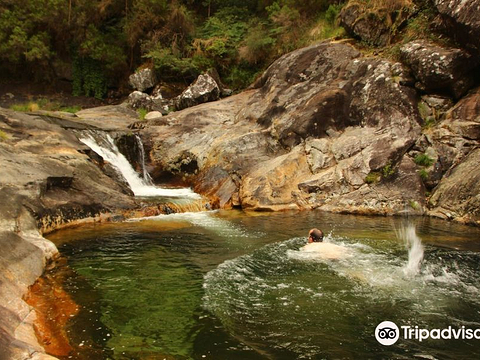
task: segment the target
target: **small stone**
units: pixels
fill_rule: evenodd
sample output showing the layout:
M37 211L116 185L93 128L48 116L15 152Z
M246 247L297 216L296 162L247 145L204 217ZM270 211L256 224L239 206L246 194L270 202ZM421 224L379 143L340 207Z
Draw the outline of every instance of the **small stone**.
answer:
M161 112L159 111L151 111L145 115L145 120L152 120L160 118L163 116Z

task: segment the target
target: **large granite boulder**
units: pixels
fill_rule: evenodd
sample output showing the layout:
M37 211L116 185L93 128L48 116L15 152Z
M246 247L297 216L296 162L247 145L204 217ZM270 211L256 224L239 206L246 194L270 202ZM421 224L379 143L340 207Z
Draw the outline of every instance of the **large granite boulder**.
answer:
M447 35L476 55L480 55L480 0L433 0L434 3L441 17L442 24Z
M157 84L157 79L154 70L149 68L145 68L136 72L129 77L129 82L132 87L133 88L138 91L143 92L148 89L154 88Z
M168 113L168 106L161 95L152 96L142 92L138 91L133 91L135 92L130 93L126 102L128 106L136 110L140 109L144 109L149 112L154 111L159 111L163 113Z
M453 168L449 173L441 182L429 200L429 204L431 208L430 215L446 219L452 219L457 221L480 226L480 149L474 149L465 159L465 160Z
M339 16L341 24L349 34L370 44L378 46L384 46L390 44L395 34L395 30L401 28L415 11L413 4L409 2L399 1L390 1L386 2L376 1L366 1L350 0L342 9Z
M432 165L425 169L428 176L426 180L427 185L432 189L436 186L442 183L444 176L448 177L448 175L453 169L464 161L468 154L472 152L479 145L480 139L480 88L477 88L467 96L463 98L445 114L444 119L436 126L429 129L425 130L423 135L419 138L413 150L414 154L426 154L432 161ZM471 196L476 197L473 191Z
M412 69L415 78L419 81L418 88L427 92L441 92L450 94L457 99L464 95L475 83L473 71L479 63L478 59L472 56L460 49L442 47L425 41L413 41L402 46L400 50L402 61Z
M216 80L210 75L207 73L199 76L195 81L195 82L182 92L182 94L177 97L175 101L176 109L180 110L203 103L218 100L221 94L221 90Z
M257 82L252 90L217 102L202 105L170 114L160 120L147 122L142 134L156 170L154 174L158 179L175 177L194 185L196 190L209 197L221 207L237 206L258 210L269 210L319 208L341 211L342 205L341 199L348 199L350 210L354 212L391 214L403 211L411 204L417 204L412 211L421 211L424 200L423 187L415 165L404 155L415 143L421 132L415 89L403 85L410 82L406 71L401 64L379 59L361 57L360 53L348 45L339 43L322 43L287 54L275 62ZM368 181L374 174L379 174L377 182ZM411 191L406 191L407 184L414 184Z

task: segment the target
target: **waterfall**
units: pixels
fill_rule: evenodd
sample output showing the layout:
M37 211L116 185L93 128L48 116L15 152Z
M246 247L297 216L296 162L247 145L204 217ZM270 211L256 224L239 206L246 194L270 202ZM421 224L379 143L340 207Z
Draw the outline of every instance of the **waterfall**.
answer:
M135 139L137 143L137 145L139 149L139 158L141 166L143 176L143 180L149 185L153 185L153 181L151 177L146 169L145 162L145 152L144 148L143 143L140 138L136 133L135 135Z
M121 154L110 135L105 133L82 132L79 140L108 162L124 177L134 194L141 197L179 197L197 199L202 198L190 189L186 188L178 188L174 189L160 188L153 185L151 179L146 170L143 158L142 159L143 178L137 173L123 154ZM143 144L140 148L144 156ZM139 137L137 141L141 143Z
M415 226L411 223L410 223L397 230L396 229L397 238L403 239L408 250L408 261L403 270L404 274L407 276L414 276L419 273L424 254L424 248L421 242L421 240L416 233Z

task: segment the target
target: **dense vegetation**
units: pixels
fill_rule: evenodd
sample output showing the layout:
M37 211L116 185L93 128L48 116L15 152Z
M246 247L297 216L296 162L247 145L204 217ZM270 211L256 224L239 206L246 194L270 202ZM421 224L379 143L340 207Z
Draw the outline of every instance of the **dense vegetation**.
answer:
M320 39L338 35L342 30L336 26L335 20L342 2L332 0L2 0L0 6L0 70L11 77L24 76L44 81L57 79L62 72L71 74L74 94L85 94L90 96L101 97L105 95L107 86L122 86L130 73L141 66L153 66L163 81L179 81L190 82L202 71L215 67L225 82L235 89L241 89L250 83L255 75L281 54Z

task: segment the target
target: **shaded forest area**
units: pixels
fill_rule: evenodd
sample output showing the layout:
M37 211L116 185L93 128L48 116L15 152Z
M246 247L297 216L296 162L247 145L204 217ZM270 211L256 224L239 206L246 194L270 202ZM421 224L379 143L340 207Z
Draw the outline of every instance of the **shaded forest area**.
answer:
M84 95L99 98L106 97L109 88L128 92L128 76L136 70L145 67L154 67L161 82L189 84L201 73L215 67L224 82L236 91L249 85L257 74L282 54L321 39L343 35L343 29L338 26L337 17L343 1L327 0L82 0L3 0L0 5L0 68L2 81L17 80L51 84L64 79L71 85L73 95Z

